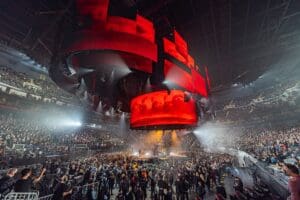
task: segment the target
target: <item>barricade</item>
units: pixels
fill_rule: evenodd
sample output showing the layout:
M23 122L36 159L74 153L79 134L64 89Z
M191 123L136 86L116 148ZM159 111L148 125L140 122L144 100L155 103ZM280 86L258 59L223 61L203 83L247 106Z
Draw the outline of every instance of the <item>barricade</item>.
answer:
M93 200L94 198L95 200L98 195L99 186L99 182L95 182L93 183L87 184L82 186L74 187L72 196L73 195L76 196L76 199L85 199L89 197L87 196L92 196ZM47 195L48 196L39 197L39 193L38 192L26 193L19 193L14 192L7 194L4 198L4 200L52 200L53 194Z
M7 194L4 199L5 200L36 200L40 199L38 197L38 193L17 193L13 192L8 194Z
M38 200L52 200L53 194L45 196L42 197L39 197Z

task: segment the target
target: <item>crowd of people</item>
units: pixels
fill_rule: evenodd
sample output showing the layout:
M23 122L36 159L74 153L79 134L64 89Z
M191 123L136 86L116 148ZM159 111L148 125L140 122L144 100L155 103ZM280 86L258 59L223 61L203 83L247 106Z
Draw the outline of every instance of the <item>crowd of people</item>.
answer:
M276 199L276 195L257 176L251 188L244 185L243 180L234 172L237 170L235 157L223 151L230 148L246 152L256 158L267 167L271 166L291 177L289 184L292 200L299 198L300 184L299 172L300 164L300 128L296 126L283 128L269 126L262 129L258 127L250 128L229 127L225 135L214 128L209 131L217 133L207 136L205 140L193 134L178 134L178 138L168 135L179 143L186 157L170 157L166 159L151 158L143 159L132 155L128 151L128 141L138 143L151 138L141 137L139 132L135 134L123 133L118 135L112 134L121 130L108 125L113 119L107 116L107 126L111 130L97 129L96 124L82 127L61 127L46 118L42 121L41 117L46 115L23 114L21 110L9 112L0 109L0 168L5 169L5 174L0 174L0 199L11 192L38 192L40 196L50 195L53 200L74 199L103 200L107 199L126 200L134 199L175 200L195 199L200 200L210 197L218 200L229 199ZM251 95L241 96L230 101L218 102L219 108L217 122L236 121L250 121L254 122L264 120L269 121L269 117L263 113L268 113L271 117L274 101L277 108L287 101L294 101L289 94L285 96L285 92L299 83L294 80L280 85L279 90L273 85L267 95L263 93L267 88L255 92ZM44 97L70 97L47 78L31 78L27 75L5 67L0 67L0 82L4 83L30 93ZM51 111L46 114L61 118L60 112ZM294 105L290 104L286 108L285 112L289 114ZM6 104L11 102L2 96L0 103ZM171 146L168 142L162 142L164 147ZM152 146L143 142L139 146ZM228 194L228 185L233 188ZM40 108L32 108L38 113ZM233 180L233 184L229 184L227 180ZM32 164L30 168L23 165ZM99 118L93 115L91 119ZM251 112L251 118L248 117Z
M61 127L52 125L51 126L47 123L43 123L41 119L34 118L31 114L32 118L26 118L25 115L4 112L0 114L0 136L1 168L6 168L13 164L21 165L22 161L26 161L26 165L44 157L56 155L65 155L88 152L90 150L94 150L109 151L121 149L123 148L125 144L123 140L103 130L98 130L91 127L79 127L65 126Z
M44 164L40 163L47 171L47 178L43 179L37 174L35 184L36 185L42 181L48 185L50 180L55 180L61 185L71 181L72 185L76 182L76 190L70 192L64 191L69 195L75 195L74 191L78 190L81 196L83 191L78 189L84 185L91 183L92 185L87 188L92 196L95 195L96 189L102 196L97 199L110 198L112 190L119 199L130 199L130 196L146 196L159 199L170 199L167 195L176 196L180 199L187 199L186 195L197 195L200 199L213 188L214 192L222 191L221 174L226 172L226 166L231 167L233 163L233 157L229 155L221 153L211 153L205 152L194 135L190 134L181 139L181 146L189 151L188 160L177 160L158 162L151 165L137 160L129 156L125 157L100 154L93 155L91 158L73 161L64 162L61 160L46 160ZM1 115L1 143L8 149L12 148L14 144L26 144L26 150L22 154L26 156L36 154L42 151L60 154L58 155L71 153L70 144L85 144L89 148L103 140L106 137L110 137L108 133L99 137L99 131L93 131L89 132L72 130L73 134L54 134L47 128L41 129L41 125L38 125L23 119L18 119L13 116ZM262 131L258 134L253 130L249 129L235 139L235 146L231 147L245 151L253 155L263 162L277 165L284 170L282 163L291 164L299 167L299 128L292 128L279 131ZM55 193L55 183L50 190L44 191L45 187L41 185L37 188L43 195ZM83 180L78 182L78 176L87 177L86 172L88 171L93 180ZM25 177L31 177L32 171L22 171L21 175ZM249 195L249 188L241 193L237 193L234 195ZM17 170L9 170L7 176L14 173ZM109 186L109 180L113 178L113 186ZM75 172L69 173L70 168L76 168ZM146 184L143 181L145 175L147 178ZM239 178L236 185L241 184ZM122 183L122 177L126 177ZM93 184L96 182L102 186ZM216 140L226 140L220 138ZM15 191L19 191L18 186ZM176 182L177 179L182 182ZM104 179L107 182L103 184ZM116 194L115 191L121 191ZM257 188L264 187L262 185Z
M260 160L265 162L269 164L276 164L284 162L289 162L296 165L300 168L300 130L299 126L294 128L290 128L275 130L261 130L258 135L256 131L249 129L242 138L238 141L239 148L245 151L254 155Z
M295 120L296 115L300 112L298 105L300 98L299 94L300 86L299 78L290 78L278 81L266 80L264 81L259 79L253 84L246 86L237 85L235 86L214 94L215 103L217 115L217 119L223 122L234 123L234 124L248 122L250 121L264 124L273 121L280 122L279 118L285 117L290 120Z
M82 195L87 199L110 199L114 198L119 199L146 199L146 197L153 199L184 199L195 198L202 199L206 196L211 194L216 195L216 199L225 199L228 194L224 193L225 184L221 177L231 172L227 168L232 168L234 163L234 157L224 153L209 153L203 150L202 146L192 145L187 158L160 160L143 161L128 155L124 156L119 154L107 154L99 153L89 157L84 157L78 160L46 159L44 163L38 163L41 170L21 169L17 174L17 169L13 168L7 171L7 174L0 180L6 183L0 182L2 187L6 186L5 191L27 192L32 191L39 191L41 196L50 194L54 194L53 199L67 199L65 197L72 199L78 199L83 198ZM236 143L236 148L243 150L252 154L260 160L269 164L277 164L286 162L286 165L291 166L291 170L296 174L295 166L299 166L299 160L296 155L299 155L299 127L279 132L272 131L270 132L266 131L259 134L255 134L250 131L238 139ZM86 141L89 147L91 140L96 138L85 136L88 133L81 133L73 137L65 137L57 138L56 142L50 139L47 134L39 132L31 134L22 129L20 135L5 135L5 145L11 145L9 138L14 142L29 142L33 145L60 144L66 144L67 141L73 143ZM245 187L240 179L236 176L234 186L234 193L230 194L231 199L244 199L250 198L259 199L264 196L268 199L273 195L264 183L258 182L252 189ZM183 139L182 144L188 147L188 144L197 144L194 137L188 136ZM4 122L11 128L18 125ZM282 170L287 171L285 165L282 165ZM289 160L285 160L293 158L293 163ZM15 133L19 127L11 133ZM4 125L0 126L3 130ZM5 121L2 117L1 121ZM56 152L60 154L63 152Z
M109 155L99 154L87 159L67 162L56 160L46 162L40 172L33 176L31 170L27 168L21 170L20 174L20 178L16 178L17 170L13 169L9 170L6 175L0 180L1 185L0 190L5 194L9 193L12 189L16 192L27 192L38 191L44 195L53 193L53 199L62 199L68 195L71 199L80 199L83 192L81 186L90 184L86 195L87 199L109 199L113 196L117 199L152 199L173 199L173 195L180 199L189 199L189 190L194 191L195 197L204 197L206 190L210 191L218 186L221 169L225 170L226 165L230 166L232 157L224 155L211 155L205 154L199 155L193 160L153 161L143 161L130 156L118 155Z
M10 162L22 157L27 160L31 157L37 158L33 164L43 166L40 173L30 169L22 170L18 174L26 180L30 177L34 179L29 183L34 185L41 195L56 194L58 187L67 196L73 196L90 195L90 199L107 199L111 198L126 199L137 198L145 199L145 197L156 199L171 199L170 196L176 197L180 199L186 199L188 195L201 199L212 191L222 199L224 183L221 179L222 175L228 173L226 167L233 167L233 156L219 152L209 153L204 150L198 138L191 134L184 136L180 139L181 147L189 152L187 160L178 160L154 162L149 163L140 161L129 156L124 157L101 154L97 154L87 158L84 154L80 160L72 160L73 157L52 159L40 159L44 156L69 154L73 152L76 145L81 148L87 148L91 150L120 151L125 149L115 148L126 144L124 138L116 140L110 132L102 132L93 128L70 128L63 130L47 127L33 117L27 119L22 114L17 115L12 113L1 113L0 118L0 148L0 154L8 156ZM227 132L227 134L219 134L214 140L215 144L209 144L218 147L223 144L225 148L234 148L247 152L268 165L273 165L283 172L287 171L284 166L289 164L299 169L299 155L300 128L295 128L268 129L246 128L238 129L239 133L235 136ZM241 180L236 177L236 193L232 194L232 199L256 194L257 198L262 195L270 195L271 193L263 183L259 183L255 190L249 188L241 189ZM14 168L7 172L6 178L10 176L16 177ZM22 191L23 186L18 187L10 187L16 191ZM23 152L18 148L18 144L22 146ZM113 179L113 184L109 184L110 179ZM87 184L92 184L84 188L82 186ZM146 184L143 178L147 177ZM91 179L86 180L88 175ZM51 187L46 187L51 183ZM9 167L9 164L4 167Z
M127 200L133 199L142 200L146 199L163 200L170 200L174 199L183 200L196 199L200 200L208 198L211 199L223 200L228 198L233 199L276 199L276 197L269 189L266 185L261 182L256 182L252 189L243 185L243 183L239 177L234 177L230 171L233 169L234 157L227 154L219 153L211 153L200 151L186 158L161 160L157 159L142 160L128 154L96 154L92 156L81 159L68 161L56 159L48 160L39 167L35 169L25 168L19 171L15 168L10 169L0 180L0 192L5 195L12 191L17 192L39 192L40 196L46 196L50 194L52 200L69 199L75 199L102 200L106 199ZM228 194L226 177L233 180L232 191Z
M261 80L259 79L255 82L251 84L244 86L240 84L235 84L230 88L224 89L214 94L217 99L217 105L216 103L217 110L227 110L231 108L245 108L251 106L267 105L278 106L285 104L292 104L294 100L298 97L297 93L297 89L299 89L299 82L298 78L294 77L294 78L289 77L289 78L278 81L270 80Z
M232 148L246 152L267 165L272 165L283 171L282 166L283 163L289 163L300 167L300 127L290 127L282 128L275 127L263 128L251 127L245 128L220 126L218 123L209 127L209 131L216 133L203 139L202 137L198 138L192 134L187 137L186 138L184 145L189 147L194 150L204 145L206 147L211 149L215 148ZM218 128L214 128L215 125ZM204 132L206 127L204 127Z
M63 98L68 100L72 99L72 96L66 92L61 89L50 80L48 76L42 75L38 78L32 76L31 78L28 74L27 74L20 72L8 67L4 66L0 66L0 82L4 83L8 85L19 89L30 94L38 95L38 96L50 98L50 99L53 97L59 99Z

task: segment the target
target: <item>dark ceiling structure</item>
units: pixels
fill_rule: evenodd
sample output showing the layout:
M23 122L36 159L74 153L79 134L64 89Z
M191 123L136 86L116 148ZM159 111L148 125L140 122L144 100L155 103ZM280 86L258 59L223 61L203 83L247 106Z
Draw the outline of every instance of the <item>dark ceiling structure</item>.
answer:
M224 85L239 82L246 84L256 79L274 63L283 54L293 49L300 47L300 1L296 0L195 0L111 0L109 12L113 15L125 16L130 18L135 16L137 12L153 21L159 36L166 36L172 33L174 27L180 32L187 41L190 47L190 51L197 63L209 66L213 86ZM17 0L13 1L3 0L0 3L0 43L5 46L12 47L25 53L42 65L48 67L52 57L56 54L55 49L56 36L58 32L72 30L78 25L74 23L76 15L75 0L42 0L38 1L30 0ZM64 20L64 27L60 26Z

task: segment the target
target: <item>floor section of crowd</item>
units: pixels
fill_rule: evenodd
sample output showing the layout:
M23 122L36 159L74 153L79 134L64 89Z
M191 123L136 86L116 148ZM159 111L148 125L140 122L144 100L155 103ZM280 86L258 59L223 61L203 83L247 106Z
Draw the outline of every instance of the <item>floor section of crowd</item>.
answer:
M160 160L142 160L129 156L118 154L98 154L91 157L80 160L65 161L59 160L52 160L45 163L39 168L33 170L26 168L20 170L20 175L15 175L17 171L16 169L9 170L5 176L1 180L1 193L6 194L13 190L16 192L28 192L39 191L40 196L46 196L53 193L52 199L61 199L65 198L72 199L158 199L226 199L226 197L233 199L245 199L249 198L256 199L270 199L279 198L270 191L267 186L258 180L250 187L243 186L241 179L234 175L233 170L234 159L231 155L204 152L191 158Z

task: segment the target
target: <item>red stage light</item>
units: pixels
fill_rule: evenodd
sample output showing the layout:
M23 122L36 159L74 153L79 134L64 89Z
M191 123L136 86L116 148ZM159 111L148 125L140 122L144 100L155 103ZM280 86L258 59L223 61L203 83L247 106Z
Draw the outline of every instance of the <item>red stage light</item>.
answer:
M191 98L187 101L185 101L185 95L183 91L177 90L171 90L170 92L166 91L162 91L154 92L142 95L135 98L131 101L131 114L130 123L132 128L145 128L163 126L173 127L184 126L192 126L196 125L197 121L196 106L195 102L193 98Z

